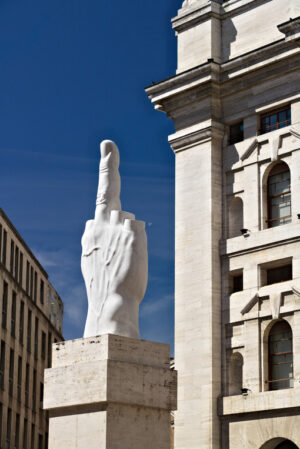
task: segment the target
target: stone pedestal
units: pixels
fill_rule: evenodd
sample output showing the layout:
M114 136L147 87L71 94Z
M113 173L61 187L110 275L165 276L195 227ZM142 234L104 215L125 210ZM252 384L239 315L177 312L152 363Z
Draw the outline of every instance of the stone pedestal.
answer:
M169 369L169 349L168 345L113 335L103 335L101 336L58 343L53 345L53 357L52 368L45 371L44 409L48 410L50 415L49 434L49 449L170 449L170 412L176 409L177 376L175 371Z

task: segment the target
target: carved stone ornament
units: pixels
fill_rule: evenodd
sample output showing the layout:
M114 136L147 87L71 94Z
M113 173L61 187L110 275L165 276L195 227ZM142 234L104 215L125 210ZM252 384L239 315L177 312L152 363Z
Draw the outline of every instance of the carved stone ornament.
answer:
M139 305L143 298L146 290L148 278L148 263L147 240L144 222L135 220L135 215L121 210L120 195L119 153L115 142L105 140L100 145L101 155L98 192L96 203L95 218L86 222L85 230L82 239L82 248L81 267L87 293L88 305L88 311L84 334L84 338L104 334L113 334L139 339L138 317Z
M270 293L269 297L270 301L270 305L272 317L274 319L278 319L280 315L281 299L281 293L275 292L274 293Z

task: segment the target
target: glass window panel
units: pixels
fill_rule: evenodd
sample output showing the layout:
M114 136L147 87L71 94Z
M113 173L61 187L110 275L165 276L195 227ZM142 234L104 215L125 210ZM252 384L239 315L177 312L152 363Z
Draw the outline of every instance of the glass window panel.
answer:
M277 184L277 192L280 193L285 193L290 191L290 181L288 180L282 180L281 182Z
M276 363L274 364L286 363L286 355L284 354L280 355L277 355L272 357L272 362Z
M283 205L279 206L279 217L283 217L288 216L291 214L291 209L290 205Z
M281 197L274 197L276 198L272 198L271 203L272 207L274 204L274 206L278 206L281 202L281 200L282 202Z
M281 341L277 343L277 351L275 351L281 353L284 352L290 352L292 348L291 347L291 341Z
M289 365L285 364L279 364L281 365L276 365L277 369L277 376L275 376L279 379L284 379L289 378L290 369Z

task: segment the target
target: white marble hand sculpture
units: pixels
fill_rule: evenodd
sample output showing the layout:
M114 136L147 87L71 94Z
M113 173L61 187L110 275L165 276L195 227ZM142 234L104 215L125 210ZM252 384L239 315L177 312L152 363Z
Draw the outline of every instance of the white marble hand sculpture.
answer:
M146 291L148 276L148 264L147 241L144 222L135 220L134 214L121 211L120 197L119 150L113 141L103 141L100 146L101 154L99 182L94 220L87 221L82 240L82 248L81 267L86 287L88 302L88 311L84 334L84 337L94 336L108 333L131 337L136 339L140 338L139 333L138 319L139 305Z

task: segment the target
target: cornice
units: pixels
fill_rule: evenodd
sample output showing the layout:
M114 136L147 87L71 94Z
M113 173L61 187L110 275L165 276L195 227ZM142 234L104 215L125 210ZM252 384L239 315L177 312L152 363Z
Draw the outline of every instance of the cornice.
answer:
M188 28L196 24L206 20L212 17L221 18L221 6L218 2L210 1L206 5L194 6L195 7L182 8L179 12L178 16L172 19L172 26L175 31L179 32Z
M300 241L300 235L292 236L287 238L283 238L279 240L269 241L265 243L255 243L251 246L245 247L240 248L235 250L227 251L226 246L226 240L220 240L220 254L222 258L226 257L227 258L235 257L248 254L254 253L263 250L275 247L280 247L284 245L295 243ZM262 230L257 232L263 232Z
M180 131L170 136L169 137L169 142L175 154L182 151L186 150L200 143L212 140L213 138L218 139L222 139L224 134L224 125L217 121L213 121L210 125L204 128L198 129L187 130L187 132L183 134Z
M170 112L168 102L187 96L193 97L193 92L199 92L200 87L204 92L207 88L207 96L211 95L207 86L212 85L219 86L221 97L231 94L245 88L245 77L249 78L246 85L250 86L252 76L255 84L258 82L258 73L264 80L273 77L277 66L281 71L295 70L300 64L299 54L300 50L293 43L285 41L284 38L277 41L252 51L221 64L217 63L210 59L205 63L169 78L159 83L148 86L145 90L156 109L168 113ZM180 100L177 107L179 109L186 101Z
M178 33L195 25L213 17L222 20L248 9L261 4L269 0L228 0L224 2L220 0L209 0L204 4L200 4L196 2L194 5L188 6L184 6L178 11L178 15L172 19L172 28Z
M285 40L288 41L295 41L299 46L300 44L300 17L296 17L296 18L290 20L279 25L278 26L279 31L285 34Z
M172 88L177 87L184 84L188 81L192 81L208 75L213 71L220 71L215 67L220 65L216 63L210 59L208 61L196 67L167 78L161 82L155 83L146 87L145 90L149 97L152 97L163 92L165 92Z

